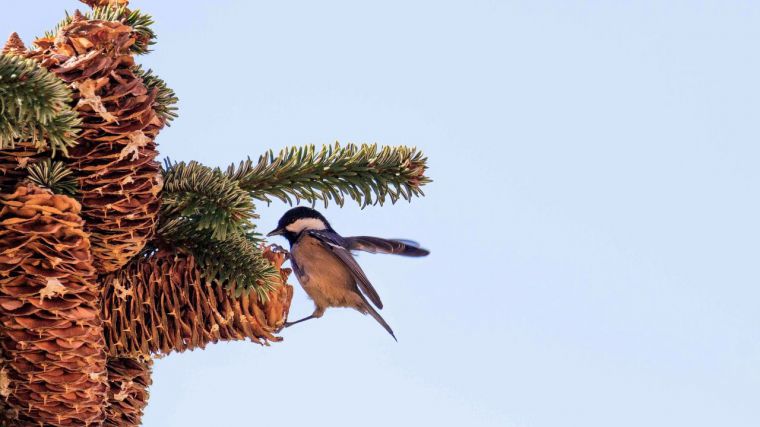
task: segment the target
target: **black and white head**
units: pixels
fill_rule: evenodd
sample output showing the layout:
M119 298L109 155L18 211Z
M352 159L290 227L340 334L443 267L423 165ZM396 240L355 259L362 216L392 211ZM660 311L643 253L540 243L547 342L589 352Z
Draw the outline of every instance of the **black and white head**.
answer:
M311 208L299 206L288 210L280 219L276 229L267 234L267 236L283 235L291 244L295 242L300 234L305 230L333 230L325 217L317 211Z

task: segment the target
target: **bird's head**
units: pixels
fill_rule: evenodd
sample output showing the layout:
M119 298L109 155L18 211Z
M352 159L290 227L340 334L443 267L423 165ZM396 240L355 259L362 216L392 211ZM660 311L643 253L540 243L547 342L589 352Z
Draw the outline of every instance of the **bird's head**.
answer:
M320 230L331 229L331 226L324 216L314 209L300 206L290 209L280 218L277 228L268 233L267 236L272 236L281 235L287 239L292 244L297 239L301 232L308 230Z

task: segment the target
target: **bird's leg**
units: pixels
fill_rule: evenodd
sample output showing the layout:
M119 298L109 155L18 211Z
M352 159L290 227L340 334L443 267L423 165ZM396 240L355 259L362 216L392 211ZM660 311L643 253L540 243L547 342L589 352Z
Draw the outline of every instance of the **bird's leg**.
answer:
M322 317L324 313L325 309L321 308L317 308L311 315L293 322L287 322L283 325L283 329L305 321L308 320Z
M313 319L316 318L312 315L305 317L296 321L290 322L285 322L283 326L285 328L287 328L296 324L303 322L307 320Z

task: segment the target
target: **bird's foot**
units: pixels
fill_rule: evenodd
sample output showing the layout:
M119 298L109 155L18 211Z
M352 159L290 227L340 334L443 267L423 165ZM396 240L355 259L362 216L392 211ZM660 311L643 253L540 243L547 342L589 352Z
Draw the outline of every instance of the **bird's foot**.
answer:
M269 247L270 250L276 253L281 253L285 255L285 260L291 259L290 258L290 252L281 246L277 244L270 244Z

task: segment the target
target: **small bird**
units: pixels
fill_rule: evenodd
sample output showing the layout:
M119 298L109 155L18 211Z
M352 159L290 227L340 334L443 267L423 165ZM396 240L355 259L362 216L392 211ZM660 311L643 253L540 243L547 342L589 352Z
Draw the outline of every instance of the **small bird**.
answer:
M364 314L370 314L396 340L392 329L371 304L382 310L383 305L378 294L354 258L351 251L358 250L374 253L383 253L417 257L425 256L430 253L412 241L386 239L367 236L343 237L333 230L326 218L316 210L306 207L295 207L286 212L279 221L277 228L266 236L282 235L290 242L290 259L295 275L305 291L315 304L315 310L311 315L297 321L285 323L285 328L307 320L321 317L328 307L345 307L352 308Z

